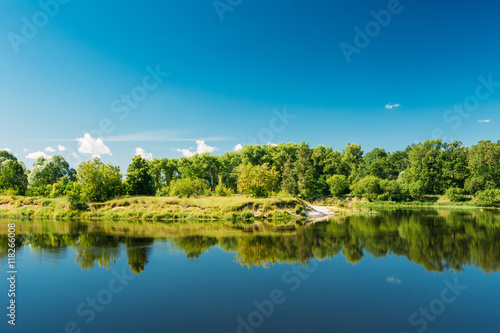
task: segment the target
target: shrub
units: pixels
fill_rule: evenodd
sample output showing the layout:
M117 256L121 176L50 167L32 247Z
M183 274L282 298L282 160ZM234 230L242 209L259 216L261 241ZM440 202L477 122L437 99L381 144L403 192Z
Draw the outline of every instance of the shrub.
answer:
M331 194L336 197L340 197L343 195L347 194L349 191L349 183L347 179L344 175L334 175L332 176L325 181L329 185Z
M217 186L215 187L214 191L215 195L220 196L230 196L233 194L233 190L225 186L222 182L220 176L219 178L219 182Z
M490 190L486 190L478 192L477 195L478 200L477 203L480 206L489 207L497 205L500 203L500 190L498 189L488 189Z
M74 182L70 182L68 186L67 195L67 199L71 207L71 208L82 209L85 207L85 201L82 192L82 186L78 183Z
M451 203L452 202L459 202L464 200L465 198L465 192L463 189L457 188L448 188L450 189L446 190L445 195Z
M378 200L383 201L401 201L403 200L405 196L400 186L397 181L384 179L379 182L382 193L377 198Z
M425 194L425 184L420 180L418 181L409 183L407 188L408 192L412 199L419 201L422 199Z
M205 181L201 179L196 179L183 178L177 179L172 181L169 186L169 194L174 196L183 197L187 197L203 195L208 189L208 187Z
M373 176L367 176L362 179L351 186L352 193L357 197L364 197L371 201L375 200L381 193L382 195L382 190L380 186L381 179L377 177Z

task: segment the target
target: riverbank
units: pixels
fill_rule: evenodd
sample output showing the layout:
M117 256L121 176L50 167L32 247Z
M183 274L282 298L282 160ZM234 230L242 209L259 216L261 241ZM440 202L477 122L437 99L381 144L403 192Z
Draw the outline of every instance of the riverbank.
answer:
M309 217L313 218L333 216L342 212L323 207L319 208L297 198L285 197L253 198L239 195L227 197L194 197L188 198L166 197L127 197L100 203L89 204L85 209L80 210L72 208L65 197L55 198L0 196L0 217L18 219L63 219L150 220L156 221L173 220L187 220L194 219L204 221L249 221L262 220L278 222L289 222L295 220L304 220Z
M351 204L356 207L373 208L381 207L408 208L423 208L427 207L432 208L463 209L463 208L472 209L486 209L497 210L500 208L492 206L488 207L477 205L476 201L454 202L446 201L420 201L398 202L388 201L362 202L358 202Z

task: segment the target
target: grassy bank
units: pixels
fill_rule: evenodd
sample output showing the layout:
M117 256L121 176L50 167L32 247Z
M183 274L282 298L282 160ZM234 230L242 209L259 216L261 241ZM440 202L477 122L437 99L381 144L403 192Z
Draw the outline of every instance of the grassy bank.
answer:
M414 208L423 207L450 208L463 208L486 209L498 209L498 207L490 206L486 207L479 204L478 199L472 196L468 196L464 201L454 202L447 199L446 196L434 195L428 195L423 197L421 201L405 201L401 202L387 201L378 201L370 202L366 200L358 201L353 203L353 205L361 207L374 207L372 208L388 206L395 207L416 207Z
M147 220L159 221L166 220L187 220L194 219L208 221L222 220L227 221L252 221L262 219L276 221L282 221L299 220L304 218L304 202L295 198L272 197L268 198L252 198L244 196L180 198L174 197L130 197L117 199L101 203L90 204L86 209L80 210L72 208L66 198L49 198L0 196L0 217L6 218L25 219L41 218L46 219L70 219Z

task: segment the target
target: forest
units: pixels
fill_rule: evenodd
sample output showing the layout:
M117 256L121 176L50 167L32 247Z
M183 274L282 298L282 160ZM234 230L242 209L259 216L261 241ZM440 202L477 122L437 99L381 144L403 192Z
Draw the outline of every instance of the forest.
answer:
M6 195L49 197L67 197L73 208L79 208L93 202L102 202L122 196L230 196L236 194L243 194L255 197L277 196L292 196L310 200L333 197L341 198L348 197L365 198L370 201L421 201L427 196L445 195L452 203L474 198L479 206L497 206L500 202L500 142L482 141L467 148L459 141L448 143L438 139L411 145L401 151L389 152L379 147L366 153L356 143L348 143L341 152L322 145L312 147L307 143L282 143L275 145L248 145L237 151L227 152L221 155L197 154L191 157L145 159L138 155L133 158L123 176L119 167L103 163L97 158L81 162L75 171L59 154L47 159L40 157L30 170L10 152L0 150L0 193Z

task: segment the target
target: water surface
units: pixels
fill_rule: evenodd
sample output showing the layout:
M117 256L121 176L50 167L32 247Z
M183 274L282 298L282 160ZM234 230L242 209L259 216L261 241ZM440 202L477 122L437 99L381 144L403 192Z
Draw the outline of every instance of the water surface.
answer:
M7 324L6 315L2 314L1 332L223 332L499 332L498 312L500 307L500 214L491 211L395 210L368 216L341 217L294 230L278 231L263 227L222 227L218 224L203 225L195 222L181 226L163 223L30 221L16 221L17 266L18 270L16 292L17 315L15 328ZM0 271L7 277L7 223L13 221L0 221ZM1 279L2 304L7 304L8 282Z

